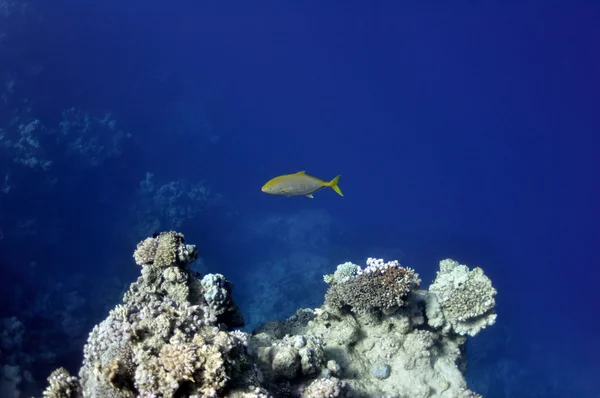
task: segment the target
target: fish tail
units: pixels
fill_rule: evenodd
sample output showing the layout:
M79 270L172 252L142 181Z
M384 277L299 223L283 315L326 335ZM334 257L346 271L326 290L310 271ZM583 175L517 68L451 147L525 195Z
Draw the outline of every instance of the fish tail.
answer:
M329 182L326 185L330 187L339 195L343 197L344 196L341 190L338 185L339 180L341 176L342 175L338 175Z

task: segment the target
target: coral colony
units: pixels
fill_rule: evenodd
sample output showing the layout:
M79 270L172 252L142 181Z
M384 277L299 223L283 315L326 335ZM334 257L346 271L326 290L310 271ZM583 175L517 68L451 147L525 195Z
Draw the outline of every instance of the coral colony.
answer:
M377 397L481 397L468 389L463 375L466 365L464 350L466 339L495 322L495 290L480 268L471 269L450 259L442 260L437 277L428 290L419 290L420 280L414 269L402 267L397 261L386 262L379 259L368 259L366 269L349 262L339 265L333 274L323 277L329 287L322 306L316 309L300 309L288 320L267 322L250 334L235 329L244 325L244 318L231 296L233 285L221 274L208 274L199 279L188 267L199 256L196 247L185 243L181 233L171 231L158 234L139 243L133 257L141 267L141 275L106 319L92 329L84 349L84 360L77 378L61 367L50 374L44 398L99 397Z

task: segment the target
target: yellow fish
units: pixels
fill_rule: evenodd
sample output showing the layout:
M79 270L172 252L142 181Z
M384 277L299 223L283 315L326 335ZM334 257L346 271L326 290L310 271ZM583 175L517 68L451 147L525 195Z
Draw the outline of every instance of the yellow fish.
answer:
M270 180L262 187L262 191L268 194L286 196L306 196L313 199L313 193L314 193L326 187L330 187L341 196L343 195L338 185L339 175L334 178L329 182L324 181L318 178L308 175L303 171L297 172L299 173L282 175L274 178Z

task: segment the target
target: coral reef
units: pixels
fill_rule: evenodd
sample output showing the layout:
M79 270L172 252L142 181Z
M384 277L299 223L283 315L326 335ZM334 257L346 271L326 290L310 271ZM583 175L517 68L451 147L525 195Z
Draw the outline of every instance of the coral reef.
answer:
M67 154L75 156L88 165L92 167L96 167L104 163L108 159L120 156L123 150L123 144L125 140L131 137L131 134L124 132L117 128L117 122L109 111L101 117L98 117L74 108L63 111L63 119L59 125L59 140L64 141Z
M447 334L431 327L426 323L425 309L428 291L418 290L418 277L411 269L402 267L396 262L386 262L376 259L369 259L367 269L343 264L338 267L338 276L350 274L348 278L341 278L342 282L332 284L327 294L339 296L339 289L354 290L356 295L350 303L328 298L322 307L314 310L301 310L294 316L284 322L270 322L257 329L252 339L257 347L261 345L255 341L269 342L272 337L280 339L270 345L272 350L288 341L294 341L297 336L311 336L321 344L323 359L319 362L322 367L320 375L341 380L344 384L339 389L339 396L445 397L477 397L478 395L468 389L462 373L466 365L464 351L465 337L453 333ZM258 361L265 376L269 374L268 363ZM393 283L386 279L373 279L374 275L381 277L390 271ZM375 295L383 295L386 299L369 296L363 286L371 286L368 291ZM365 278L369 278L358 289L355 280ZM297 356L291 356L288 365L297 362ZM388 287L387 295L379 285ZM351 297L351 293L344 293L344 297ZM327 359L328 367L322 364ZM329 276L330 281L336 279Z
M348 262L338 265L338 266L334 274L329 275L325 275L323 278L326 283L330 285L346 283L350 278L355 277L360 269L360 266L359 266L350 262Z
M40 120L33 117L30 110L24 111L16 110L7 122L4 128L0 128L0 151L6 159L11 159L13 163L26 169L39 170L48 172L52 169L56 159L73 158L81 165L94 168L103 164L108 160L122 155L124 141L132 136L122 131L116 127L117 123L110 112L98 117L74 108L63 111L63 118L56 129L45 126Z
M136 241L141 236L145 236L157 230L178 229L187 221L191 220L208 211L214 211L217 206L223 205L223 199L221 195L211 190L204 180L192 183L183 180L173 181L159 181L152 172L147 172L144 179L140 181L138 192L139 198L132 206L130 211L131 215L123 230L130 230L129 225L134 225L134 229L126 239Z
M352 311L359 313L365 313L375 309L383 309L387 310L395 307L402 306L407 295L418 288L420 280L413 269L401 267L397 261L390 262L369 258L367 262L368 267L364 270L350 263L341 264L333 275L324 277L325 282L329 280L331 284L326 296L326 303L332 307L339 309L348 305Z
M108 318L94 328L84 349L84 363L78 374L83 396L105 397L200 396L216 396L229 384L233 374L246 371L244 340L236 334L226 332L232 328L243 326L243 319L230 296L232 285L221 276L204 276L207 281L214 280L220 289L217 295L213 294L215 283L203 283L193 276L187 267L198 256L195 246L185 244L183 235L172 231L162 233L141 242L134 253L134 259L142 268L142 274L126 293L122 304L113 309Z
M244 325L243 319L231 296L233 285L221 274L207 274L200 279L188 266L199 256L195 246L185 244L183 234L169 230L139 242L133 257L142 268L141 275L106 319L93 329L84 348L84 361L77 378L61 368L51 374L44 396L52 398L97 397L295 397L438 397L467 398L480 396L467 388L463 374L466 364L464 353L465 336L462 328L447 328L445 322L433 327L425 312L431 297L442 291L437 280L432 286L437 292L417 291L420 281L413 269L403 267L396 261L387 262L370 258L365 269L351 263L341 264L333 275L324 277L330 284L323 306L316 309L300 309L288 320L267 322L250 334L234 329ZM493 308L476 300L488 300L491 286L481 271L469 271L472 281L466 284L472 295L467 299L462 285L443 290L453 303L470 302L490 316ZM440 276L457 272L455 264L444 260ZM455 313L449 312L447 323L453 322ZM462 321L472 319L463 314ZM440 312L451 311L441 306Z
M85 173L93 173L96 168L105 166L121 156L130 135L117 128L117 122L109 112L98 116L73 108L63 112L63 117L58 126L47 125L43 120L37 117L32 109L21 104L5 106L6 112L0 111L0 168L3 172L0 176L0 198L3 202L3 207L14 209L8 214L3 214L1 238L24 242L32 236L45 236L47 241L60 240L61 229L52 220L59 215L40 204L41 197L49 201L67 197L89 180ZM32 201L29 206L19 208L19 203L26 199Z
M52 372L48 379L47 378L49 385L42 395L46 398L69 398L81 396L82 393L80 385L77 378L71 375L66 369L61 367Z
M491 282L479 267L470 270L466 265L461 265L457 262L450 259L440 261L440 269L434 282L429 288L430 293L427 299L427 315L429 325L436 328L441 328L446 334L451 330L458 334L474 336L482 329L495 323L496 316L494 312L496 291L492 286Z

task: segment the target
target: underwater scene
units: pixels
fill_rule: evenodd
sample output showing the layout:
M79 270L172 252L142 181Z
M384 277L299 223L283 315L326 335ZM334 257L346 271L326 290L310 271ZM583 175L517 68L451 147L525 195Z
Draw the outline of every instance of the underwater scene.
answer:
M600 398L600 262L600 99L600 2L482 3L318 1L176 1L0 0L0 398L368 397L429 398Z

